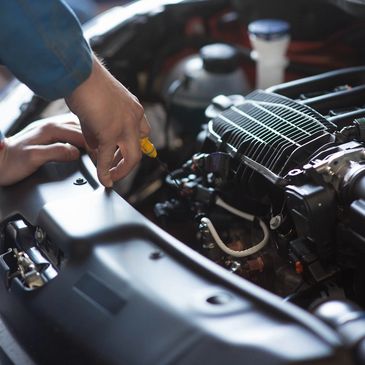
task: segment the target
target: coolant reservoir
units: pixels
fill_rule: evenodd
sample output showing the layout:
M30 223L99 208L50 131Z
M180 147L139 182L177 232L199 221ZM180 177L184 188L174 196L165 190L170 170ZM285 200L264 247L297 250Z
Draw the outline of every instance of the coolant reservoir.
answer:
M256 88L261 89L265 89L271 86L279 84L284 82L285 70L288 63L286 56L287 49L290 41L290 36L289 32L290 28L289 23L282 20L272 19L261 19L253 22L249 24L248 29L250 39L253 49L252 58L256 60Z
M165 97L171 109L171 113L174 119L182 123L184 128L190 130L195 130L199 129L200 125L205 122L205 117L204 113L206 108L214 97L220 94L230 95L233 94L248 94L249 88L246 77L239 64L239 60L237 52L235 48L226 44L217 43L202 47L199 54L190 56L179 62L172 72L167 82Z

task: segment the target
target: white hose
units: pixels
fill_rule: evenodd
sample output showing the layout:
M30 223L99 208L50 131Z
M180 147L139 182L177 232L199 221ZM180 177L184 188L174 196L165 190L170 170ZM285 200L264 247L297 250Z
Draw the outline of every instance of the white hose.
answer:
M253 222L255 218L255 216L245 212L239 210L230 205L225 202L219 197L217 197L216 200L216 205L217 205L230 212L235 215L240 217L246 220Z
M264 236L260 242L253 246L247 249L240 251L233 250L227 247L227 245L222 241L213 224L209 218L205 217L201 219L202 223L206 225L215 242L221 250L230 255L236 257L246 257L256 253L262 249L267 243L269 238L269 230L266 224L259 218L259 224L263 232ZM224 202L221 198L217 197L216 204L221 207L235 215L236 215L246 220L253 222L255 218L255 216L237 209Z

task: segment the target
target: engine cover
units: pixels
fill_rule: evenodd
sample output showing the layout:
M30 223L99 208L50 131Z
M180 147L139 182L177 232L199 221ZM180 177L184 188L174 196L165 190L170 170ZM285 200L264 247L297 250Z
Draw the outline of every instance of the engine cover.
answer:
M333 124L325 119L320 113L307 106L280 95L258 90L248 95L241 105L231 107L211 121L209 127L209 138L219 145L221 150L229 153L239 163L236 173L240 181L246 184L251 183L251 179L254 175L252 168L255 162L281 178L290 170L305 162L319 147L324 145L332 140L331 132L334 128Z

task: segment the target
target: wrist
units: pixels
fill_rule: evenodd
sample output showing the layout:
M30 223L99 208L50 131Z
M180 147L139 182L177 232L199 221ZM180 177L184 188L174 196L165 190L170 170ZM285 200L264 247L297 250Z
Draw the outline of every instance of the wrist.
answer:
M92 63L92 69L91 73L87 79L81 84L69 95L65 99L66 102L71 111L77 115L81 120L83 117L85 106L88 106L88 108L93 108L94 103L98 103L100 90L103 86L103 77L105 77L104 73L107 72L103 67L95 55L93 55Z

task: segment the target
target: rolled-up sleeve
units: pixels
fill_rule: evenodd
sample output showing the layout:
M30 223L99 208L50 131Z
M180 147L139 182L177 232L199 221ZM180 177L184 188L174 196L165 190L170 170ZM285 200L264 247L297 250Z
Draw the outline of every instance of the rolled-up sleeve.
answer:
M46 99L51 100L67 96L90 75L92 67L92 60L90 48L83 36L80 24L73 13L63 1L59 0L0 0L0 59L19 80L23 82L37 94Z

